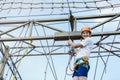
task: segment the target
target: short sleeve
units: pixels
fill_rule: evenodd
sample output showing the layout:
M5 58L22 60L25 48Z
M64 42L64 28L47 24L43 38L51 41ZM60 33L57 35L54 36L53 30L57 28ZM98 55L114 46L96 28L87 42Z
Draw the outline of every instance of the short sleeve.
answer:
M84 46L91 44L89 43L91 43L91 39L89 38L87 38L80 43Z

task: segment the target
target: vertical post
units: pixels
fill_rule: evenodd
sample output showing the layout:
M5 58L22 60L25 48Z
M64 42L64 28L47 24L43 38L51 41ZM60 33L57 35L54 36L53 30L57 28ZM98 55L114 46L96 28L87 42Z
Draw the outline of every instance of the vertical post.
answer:
M4 69L8 58L9 48L10 47L6 46L4 52L2 53L3 55L2 59L0 61L0 80L3 80Z

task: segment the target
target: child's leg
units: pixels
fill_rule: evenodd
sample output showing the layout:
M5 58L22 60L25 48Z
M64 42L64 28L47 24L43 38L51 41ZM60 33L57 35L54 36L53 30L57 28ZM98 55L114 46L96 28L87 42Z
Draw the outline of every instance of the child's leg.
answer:
M74 75L73 80L79 80L79 79L76 75L75 77Z
M77 80L87 80L87 77L83 76L81 76L77 78L79 79Z

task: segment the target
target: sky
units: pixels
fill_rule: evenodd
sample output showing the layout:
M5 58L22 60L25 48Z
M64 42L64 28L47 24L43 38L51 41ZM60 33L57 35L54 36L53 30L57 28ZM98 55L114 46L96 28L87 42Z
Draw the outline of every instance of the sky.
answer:
M72 79L71 75L65 75L66 71L67 64L69 59L69 55L55 55L53 56L49 55L47 56L31 56L23 58L21 61L16 64L16 66L23 80L72 80ZM62 14L69 13L69 9L63 9L59 8L61 9L55 9L51 10L45 9L37 9L33 10L25 9L19 9L11 10L13 9L4 10L0 12L0 17L8 17L6 18L1 18L0 22L3 21L32 20L40 19L40 20L44 19L61 18L67 17L70 15L64 15ZM98 54L92 53L90 59L89 58L91 68L90 69L88 76L88 80L115 80L119 80L120 78L118 75L120 73L119 64L120 66L120 61L119 57L115 56L110 56L108 59L107 66L103 76L102 79L101 78L103 71L103 70L105 66L101 58L99 57L91 58L94 56L98 56ZM88 10L86 9L71 9L71 12L72 10L74 16L82 16L80 17L87 16L103 14L119 13L119 6L117 9L115 8L98 10L88 11L83 11L82 13L82 10ZM32 30L32 36L38 36L55 35L56 31L46 28L44 28L39 25L34 25L34 27ZM57 50L54 49L60 48L58 47L45 47L44 49L42 48L36 48L33 52L32 50L31 54L35 54L48 53L53 50L55 50L54 52L59 53L59 52L63 53L67 53L69 49L69 47L59 47L61 48ZM119 18L117 18L118 21L115 21L108 23L105 24L91 31L95 32L98 32L113 31L119 27L119 22ZM77 20L76 24L77 30L78 31L80 30L82 26L88 25L92 27L106 20L106 19L89 19L87 20ZM29 25L27 25L13 31L9 32L9 34L13 35L16 37L28 37L30 34L30 30ZM36 41L32 41L32 45L33 44L37 46L47 45L65 45L67 44L67 40L63 41L59 41L49 40L48 41L44 40L40 40ZM64 22L51 22L41 23L66 31L70 32L69 31L70 24L66 21ZM15 80L13 76L11 76L11 72L8 65L6 65L5 68L4 76L5 80ZM5 42L5 44L11 47L22 47L26 46L30 46L22 42ZM0 30L2 31L6 31L22 24L3 24L5 25L0 25ZM18 0L21 2L62 2L60 1L68 2L65 0L39 0ZM24 50L20 51L19 50L21 49L10 49L10 53L13 54L25 54L31 49L25 48ZM103 41L102 40L103 43L108 42L113 42L115 37L115 41L118 42L120 41L120 36L110 36L110 37ZM23 4L13 5L7 4L9 5L1 5L1 8L12 7L20 7L18 6L30 7L31 5ZM96 42L100 40L100 37L92 37L92 41ZM104 2L100 3L97 3L98 6L107 5L111 5L108 3ZM21 57L12 57L13 61L15 62ZM111 0L110 3L115 3L120 0ZM10 38L10 37L6 35L2 35L1 37L4 38ZM10 59L8 59L8 63L9 62L11 67L13 67L13 66ZM107 45L103 45L103 46L108 49L112 49ZM90 3L86 5L91 6L95 6L95 4ZM74 57L71 63L71 67L73 67L74 59ZM103 61L107 61L107 57L103 57ZM74 40L75 44L79 42L79 40ZM108 53L101 53L101 55L106 55L110 53ZM118 45L113 45L119 48L120 44L116 44ZM31 6L37 7L41 5L33 5ZM98 52L100 48L97 48L92 51L97 50ZM81 0L84 1L94 1L92 0ZM68 73L72 73L68 68ZM80 4L82 7L86 4ZM80 1L78 0L70 0L73 1ZM41 6L45 6L47 5L42 4ZM2 55L0 55L0 60L2 57ZM3 0L4 3L7 0ZM67 6L69 5L65 4L63 5ZM52 14L58 14L56 15L50 15ZM18 17L20 16L26 16L24 17ZM30 43L30 40L26 42ZM76 5L80 6L79 5L79 4L75 4ZM33 15L38 15L36 16L31 16ZM116 48L111 48L114 50ZM11 0L8 0L8 2L11 1ZM46 6L51 6L52 5L48 5ZM57 5L60 6L64 6L62 5ZM100 49L101 50L105 51L103 49ZM54 4L54 6L58 6L56 5ZM115 52L118 53L119 55L119 52ZM18 1L14 0L12 1L14 1ZM97 69L96 67L97 64Z

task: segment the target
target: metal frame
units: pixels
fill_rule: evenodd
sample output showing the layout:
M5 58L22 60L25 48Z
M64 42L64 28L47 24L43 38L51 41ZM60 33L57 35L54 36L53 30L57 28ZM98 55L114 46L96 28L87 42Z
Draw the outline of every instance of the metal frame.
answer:
M22 47L10 47L10 49L17 48L27 48L31 49L27 52L27 54L14 54L10 53L9 56L10 57L21 57L16 63L20 61L20 59L26 56L38 56L55 55L64 55L68 54L67 55L69 54L66 52L62 53L64 52L54 53L56 52L52 53L52 52L47 53L43 53L35 54L37 53L28 54L29 53L33 51L34 49L38 48L42 47L40 48L47 47L68 47L68 45L56 45L44 46L46 45L37 46L31 43L26 42L26 41L30 41L37 40L37 41L42 40L48 40L59 41L68 40L69 38L70 36L70 38L75 40L79 40L81 36L80 35L80 31L67 32L53 27L45 24L41 22L50 22L67 21L68 23L68 17L64 17L64 18L47 19L35 20L16 21L0 21L1 26L2 25L5 24L9 25L7 24L20 24L20 25L6 31L0 31L1 32L0 35L7 35L11 38L0 38L0 42L12 42L19 41L17 42L21 41L25 43L25 44L29 44L30 46L26 47L28 46ZM120 44L119 42L112 42L106 43L102 43L100 42L112 35L117 36L115 35L120 35L120 31L119 31L120 29L115 30L117 31L107 32L93 32L92 35L93 37L97 37L99 36L103 38L96 43L93 44L96 46L95 49L99 47L103 49L104 50L99 51L95 50L96 51L92 51L92 53L109 53L107 52L114 54L112 55L120 57L120 55L116 53L118 53L120 51L118 46L109 45L112 47L117 48L113 50L108 50L108 49L100 45L116 44L116 43ZM117 18L120 16L120 14L111 14L107 15L98 15L82 17L79 16L75 17L77 21L78 20L90 19L99 18L111 18L107 20L96 25L91 28L92 29L94 29L100 26ZM41 26L44 27L57 31L58 32L52 35L40 36L32 36L32 30L34 26L35 24L36 26L36 24ZM29 25L28 27L30 28L29 36L27 37L16 37L8 33L10 32L18 29L22 27L26 27L24 26ZM93 57L95 56L90 56ZM102 56L104 56L103 54ZM13 64L15 64L14 62ZM19 75L19 72L18 73Z

